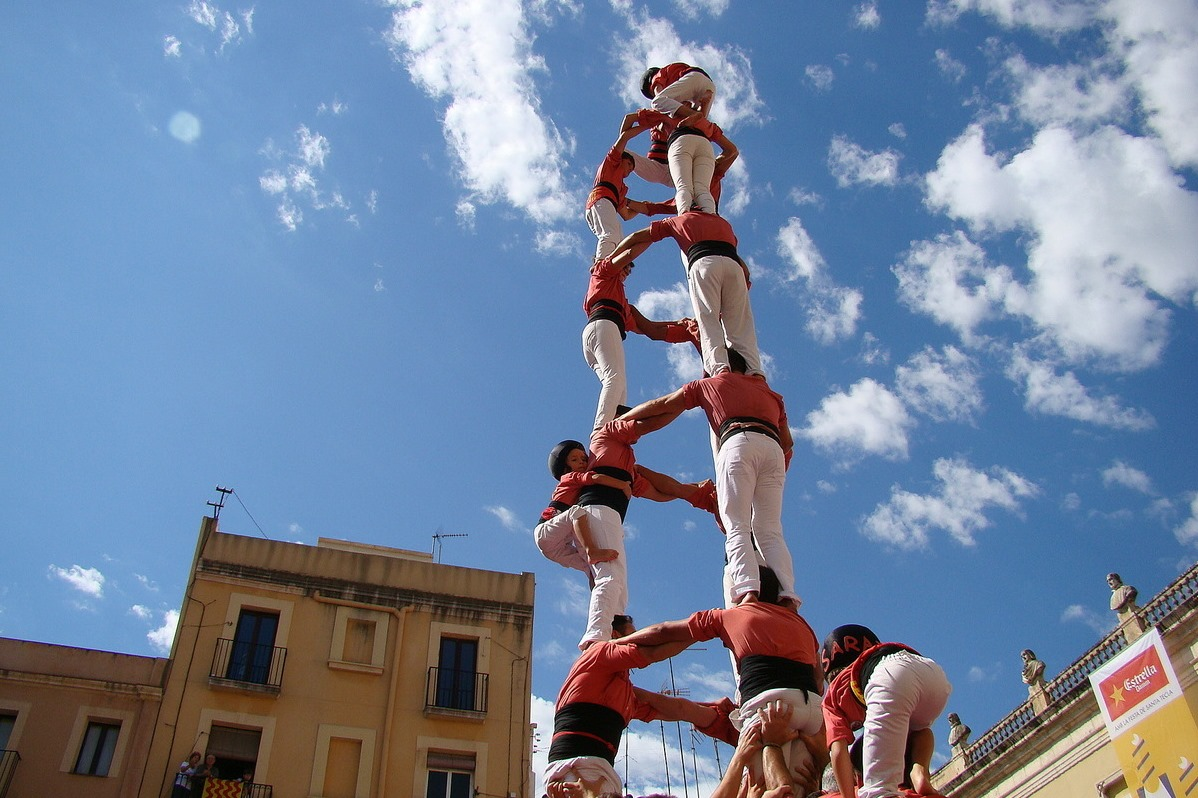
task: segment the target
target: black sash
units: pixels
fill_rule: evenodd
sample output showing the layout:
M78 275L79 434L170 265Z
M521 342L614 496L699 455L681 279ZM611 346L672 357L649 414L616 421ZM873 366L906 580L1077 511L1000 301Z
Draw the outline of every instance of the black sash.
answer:
M578 504L584 506L606 506L617 510L622 522L625 518L629 502L628 496L621 490L603 485L591 484L583 488L579 495ZM631 483L633 479L632 475L622 469L610 466L601 466L593 469L598 473L613 477Z
M585 702L576 702L568 705L557 711L554 720L554 732L548 758L549 762L561 761L581 756L596 756L614 764L621 736L626 726L624 719L620 713L606 706Z
M605 319L613 322L618 326L622 341L628 336L625 327L625 316L622 308L618 302L608 299L599 299L592 306L588 315L588 321L595 321Z
M781 447L780 433L777 427L769 422L753 417L730 417L722 422L718 432L718 439L721 444L736 434L744 432L756 432L766 435L776 441Z
M729 242L723 241L710 240L697 242L689 247L686 253L688 268L697 260L703 257L714 255L728 257L740 262L735 245Z
M766 690L782 688L801 689L806 694L817 691L814 670L811 665L776 656L764 655L748 655L738 660L739 686L742 705Z

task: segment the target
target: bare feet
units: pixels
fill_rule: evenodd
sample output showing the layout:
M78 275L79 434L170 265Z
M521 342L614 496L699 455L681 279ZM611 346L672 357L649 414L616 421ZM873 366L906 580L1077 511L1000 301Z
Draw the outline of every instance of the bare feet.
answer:
M590 550L587 553L588 562L591 564L596 564L611 561L618 559L619 553L617 550L601 548L600 549Z
M910 776L913 791L922 796L937 796L941 795L933 787L927 767L921 764L915 764L911 766Z

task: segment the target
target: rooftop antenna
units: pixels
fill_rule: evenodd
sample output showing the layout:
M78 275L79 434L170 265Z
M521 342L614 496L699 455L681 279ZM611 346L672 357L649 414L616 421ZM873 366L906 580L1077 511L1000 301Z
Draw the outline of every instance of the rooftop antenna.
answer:
M439 527L437 531L432 537L432 548L431 552L435 562L440 564L443 544L442 540L448 538L468 537L468 533L443 533Z
M224 487L218 485L214 488L220 495L217 502L208 501L207 505L213 508L213 512L212 516L213 520L218 521L221 509L223 509L227 495L233 493L233 489Z

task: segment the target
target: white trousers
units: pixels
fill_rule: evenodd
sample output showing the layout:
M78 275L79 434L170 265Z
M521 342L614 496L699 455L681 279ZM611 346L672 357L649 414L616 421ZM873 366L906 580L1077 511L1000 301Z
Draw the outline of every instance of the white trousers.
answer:
M572 522L584 512L581 507L574 505L568 509L537 525L534 530L534 539L538 548L546 558L568 568L572 568L586 573L590 571L588 559L577 543Z
M785 476L784 456L778 443L763 433L745 432L733 435L723 443L715 461L716 481L719 509L727 532L725 543L730 594L734 600L746 593L760 590L760 574L754 541L764 561L776 574L781 587L780 597L798 599L795 591L793 561L783 535L781 518Z
M656 183L673 188L674 186L668 165L648 158L632 151L634 163L634 173L648 182Z
M593 429L597 429L607 422L615 419L617 406L627 403L627 377L624 348L618 325L609 319L600 319L587 322L582 332L583 357L599 379L601 386Z
M698 71L693 71L684 75L673 83L663 88L654 98L651 103L653 110L672 115L685 102L693 102L697 101L710 91L712 103L715 95L715 86L711 79L703 73Z
M615 250L616 246L623 238L622 227L622 218L617 211L615 206L610 199L604 198L599 200L585 211L585 217L590 228L597 238L597 244L594 259L599 260L607 257Z
M777 688L762 692L730 713L730 720L737 730L741 732L748 728L761 722L760 711L772 701L779 700L789 705L793 711L789 725L790 729L812 736L824 726L821 705L821 696L817 693L804 694L803 690L791 688ZM797 738L781 747L785 762L789 766L811 759L805 744L801 739Z
M732 346L745 358L748 374L763 374L746 278L740 264L731 257L712 255L697 259L689 268L687 274L693 309L699 329L704 369L710 376L729 369L727 347Z
M882 659L868 680L865 690L866 711L863 739L863 785L858 794L862 798L880 798L899 795L899 784L903 781L908 737L911 732L929 728L945 709L952 688L942 668L932 660L903 650Z
M583 507L589 520L591 534L598 547L616 550L619 554L615 560L588 565L594 584L590 596L587 627L580 642L580 649L589 641L606 641L612 638L612 622L616 614L625 614L629 598L628 591L627 564L624 547L624 531L621 517L615 509L599 505Z
M603 758L592 756L582 756L548 763L543 776L543 784L558 781L566 782L584 780L588 782L600 781L599 794L624 794L623 784L612 765Z
M668 164L675 188L675 197L677 212L682 213L695 207L707 213L716 213L716 204L710 189L715 167L715 155L711 142L701 135L691 134L677 137L670 145L668 152Z

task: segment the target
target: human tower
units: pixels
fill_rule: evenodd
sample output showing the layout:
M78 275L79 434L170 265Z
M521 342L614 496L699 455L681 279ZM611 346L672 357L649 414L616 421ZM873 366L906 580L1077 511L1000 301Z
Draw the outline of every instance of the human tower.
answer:
M932 750L931 724L943 710L950 688L940 667L904 644L882 643L866 626L839 626L820 645L813 630L799 614L792 559L783 534L781 515L785 478L793 447L783 399L765 381L749 297L750 277L731 224L717 213L721 182L739 151L709 116L717 89L704 69L681 62L645 71L640 88L650 106L625 116L617 140L599 165L585 216L598 241L584 302L583 354L601 384L589 445L565 439L551 450L547 466L558 483L534 533L538 548L551 560L586 573L591 589L587 623L579 643L580 653L559 693L545 782L552 798L624 794L614 764L622 733L631 719L682 721L737 748L716 798L734 798L745 784L798 796L812 791L829 759L842 794L870 798L900 794L900 784L919 795L934 795L927 772ZM637 631L628 612L628 579L623 523L633 496L661 502L680 499L712 514L725 537L724 606ZM718 638L730 649L737 695L707 704L643 690L632 685L628 671L668 658L696 642ZM716 480L686 484L635 462L634 443L696 406L709 419ZM669 343L694 344L702 356L704 378L629 409L623 343L629 331ZM628 302L624 286L637 258L667 236L679 244L694 316L674 321L650 321ZM634 172L644 180L673 188L674 197L660 204L628 199L625 180ZM621 225L639 214L667 216L625 237ZM862 761L855 770L851 754L854 729L864 725ZM647 156L626 149L632 138L650 131Z

